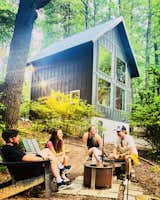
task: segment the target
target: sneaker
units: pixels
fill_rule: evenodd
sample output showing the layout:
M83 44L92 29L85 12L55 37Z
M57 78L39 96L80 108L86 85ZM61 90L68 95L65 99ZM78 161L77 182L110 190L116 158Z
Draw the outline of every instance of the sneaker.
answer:
M65 167L61 169L60 171L61 175L63 173L67 174L71 169L72 168L71 165L66 165L68 166L63 166Z
M130 184L130 180L127 179L123 181L123 185L126 186Z
M71 165L66 165L68 166L64 166L65 170L69 170L67 171L71 170L72 166L71 168Z
M61 174L61 178L62 178L64 182L70 181L70 179L66 177L65 173L63 173Z
M59 183L57 183L58 190L61 190L66 189L70 187L71 187L72 184L70 182L70 184L63 181Z

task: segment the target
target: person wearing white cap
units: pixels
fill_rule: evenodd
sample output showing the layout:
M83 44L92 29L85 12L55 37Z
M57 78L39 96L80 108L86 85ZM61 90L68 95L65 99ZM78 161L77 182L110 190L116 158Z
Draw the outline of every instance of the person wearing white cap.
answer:
M117 139L115 143L115 147L112 154L110 156L111 159L124 159L126 163L126 175L128 176L130 172L129 171L129 161L131 161L132 165L137 165L138 163L138 152L136 148L136 146L134 140L132 136L127 134L127 131L125 126L121 126L123 127L117 127L116 132L117 130Z

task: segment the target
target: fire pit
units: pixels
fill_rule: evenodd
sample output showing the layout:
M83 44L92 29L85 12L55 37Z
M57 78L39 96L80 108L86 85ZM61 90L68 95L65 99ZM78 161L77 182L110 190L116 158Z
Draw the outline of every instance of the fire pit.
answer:
M97 188L111 188L112 186L112 181L113 169L111 165L104 165L104 167L102 168L95 166L97 165L91 164L85 164L84 167L84 176L83 183L85 187L88 187L93 189Z

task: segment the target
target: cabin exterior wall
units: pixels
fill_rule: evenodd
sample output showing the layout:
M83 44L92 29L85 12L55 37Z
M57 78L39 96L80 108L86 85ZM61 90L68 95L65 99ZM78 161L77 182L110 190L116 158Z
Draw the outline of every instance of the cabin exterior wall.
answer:
M43 61L34 63L36 70L32 78L32 90L31 88L32 99L36 99L42 96L46 96L50 94L51 90L59 91L65 93L70 93L71 91L80 90L80 98L87 100L88 103L91 103L91 99L92 93L91 95L92 81L92 70L93 50L92 52L93 47L93 43L88 43L71 49L57 55L53 56L49 59L45 58ZM45 83L45 87L41 84Z

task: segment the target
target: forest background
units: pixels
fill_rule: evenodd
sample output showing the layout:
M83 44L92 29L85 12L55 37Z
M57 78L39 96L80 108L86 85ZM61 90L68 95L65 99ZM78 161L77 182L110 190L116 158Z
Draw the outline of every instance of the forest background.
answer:
M135 57L137 61L140 77L133 80L133 87L132 91L133 101L131 120L132 125L145 127L146 133L146 138L148 137L154 148L156 145L156 150L160 151L160 136L159 138L160 130L160 65L159 61L160 53L160 0L94 0L52 0L43 8L38 10L38 18L36 19L32 33L32 39L30 47L29 57L33 56L37 53L37 49L39 50L58 40L72 35L101 23L106 22L119 16L123 16L128 33L130 42L134 52ZM2 83L5 78L10 44L12 37L14 28L14 24L19 3L19 0L1 0L0 3L0 79Z

